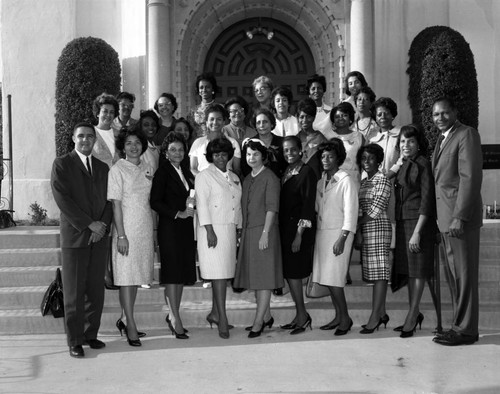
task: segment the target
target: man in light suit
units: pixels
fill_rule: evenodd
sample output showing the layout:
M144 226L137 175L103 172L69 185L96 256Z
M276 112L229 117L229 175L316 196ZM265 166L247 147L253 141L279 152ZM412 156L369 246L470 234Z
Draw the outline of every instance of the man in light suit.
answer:
M457 110L451 98L443 97L434 102L432 115L434 123L441 133L435 148L432 159L432 165L436 189L436 201L438 225L441 233L440 257L451 292L453 309L452 329L438 335L432 340L442 345L452 346L475 343L478 339L478 319L479 315L478 284L480 229L482 225L482 201L481 197L482 169L482 156L480 136L474 128L464 125L457 120Z
M109 247L108 236L112 213L112 209L107 197L108 166L91 155L96 138L95 128L89 123L79 123L74 128L72 138L75 144L75 150L54 160L51 177L51 185L55 201L61 211L60 222L60 238L62 253L62 274L65 315L65 326L70 356L79 358L84 356L82 345L86 344L95 349L103 348L105 344L97 338L104 301L104 276Z

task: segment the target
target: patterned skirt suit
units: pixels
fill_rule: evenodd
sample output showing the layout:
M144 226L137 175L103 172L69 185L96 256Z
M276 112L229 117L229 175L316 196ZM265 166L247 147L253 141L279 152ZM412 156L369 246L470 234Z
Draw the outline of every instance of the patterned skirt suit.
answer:
M391 182L379 171L371 178L366 178L361 181L361 185L359 193L359 205L363 215L367 215L374 219L360 226L363 238L363 242L361 251L363 264L362 269L363 280L367 281L384 280L390 280L390 258L389 254L391 241L392 230L390 221L387 214L387 210L391 193Z

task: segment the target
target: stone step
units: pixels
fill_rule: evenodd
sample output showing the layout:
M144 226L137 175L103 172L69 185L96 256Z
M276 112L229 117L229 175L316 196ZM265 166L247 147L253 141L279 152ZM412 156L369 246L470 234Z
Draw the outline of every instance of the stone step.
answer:
M61 265L61 248L31 248L27 249L23 248L24 249L0 249L0 267L25 267L48 266L52 266Z
M1 230L0 231L0 249L52 248L56 248L60 247L59 234L59 227L27 226L20 226Z
M0 329L0 335L19 334L45 334L64 333L63 318L55 319L51 316L42 317L38 308L26 310L14 310L0 311L0 318L2 322ZM139 329L144 331L157 330L168 330L165 321L168 310L164 303L154 305L138 305L135 310L135 316ZM184 326L192 331L190 335L194 335L197 329L210 329L205 319L210 310L210 304L188 307L182 303L180 308ZM329 322L334 317L334 311L331 304L325 303L311 302L307 304L307 309L313 320L313 328L316 329L320 326ZM250 303L236 308L227 309L229 321L239 329L252 323L255 313L255 304ZM480 306L479 326L480 330L498 329L500 325L500 311L498 307ZM120 307L105 307L102 318L100 334L118 334L115 324L120 315ZM350 303L349 308L349 313L354 322L353 330L358 331L361 325L368 321L370 313L370 303ZM287 306L273 302L271 307L275 323L273 330L279 329L279 325L290 322L295 315L295 309L291 306ZM387 329L391 329L404 322L407 311L407 303L387 303L387 309L390 319ZM432 304L423 303L420 310L425 316L421 332L429 333L435 329L437 322L436 315ZM449 328L451 320L451 309L450 305L444 305L442 311L443 328Z

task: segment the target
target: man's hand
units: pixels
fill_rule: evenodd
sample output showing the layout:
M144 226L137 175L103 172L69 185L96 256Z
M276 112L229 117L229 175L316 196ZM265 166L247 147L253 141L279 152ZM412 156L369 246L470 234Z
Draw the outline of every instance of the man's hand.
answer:
M107 226L106 225L104 222L100 221L94 221L87 227L94 233L95 233L101 237L101 238L105 235Z
M449 234L451 237L455 237L460 238L464 233L464 228L463 221L459 219L455 218L454 218L451 223L449 229Z

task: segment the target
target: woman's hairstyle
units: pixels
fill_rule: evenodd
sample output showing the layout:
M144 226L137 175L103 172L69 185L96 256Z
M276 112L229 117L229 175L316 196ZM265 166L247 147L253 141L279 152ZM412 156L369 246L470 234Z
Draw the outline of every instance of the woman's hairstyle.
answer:
M317 107L315 101L310 98L307 98L300 101L297 106L297 118L300 114L300 112L303 112L310 116L315 117L316 117L317 111Z
M341 112L345 113L349 115L350 123L351 125L354 121L355 117L355 113L354 109L350 103L346 102L341 102L330 111L330 115L329 116L332 123L333 125L336 112Z
M272 79L268 77L263 75L264 76L260 76L253 81L252 86L255 91L257 84L262 84L267 85L267 86L271 91L274 89L274 85Z
M183 135L182 134L177 132L172 131L167 134L167 135L164 139L161 146L161 152L163 153L167 151L170 144L178 142L183 144L184 150L185 150L185 154L187 154L187 146L186 141Z
M391 98L385 97L381 97L373 103L372 107L372 111L374 118L378 107L384 107L388 109L394 119L397 116L398 112L397 108L397 104Z
M125 92L121 92L116 96L116 100L119 102L122 100L128 100L132 102L133 103L135 102L136 98L134 94L127 92L123 91Z
M324 92L326 92L327 87L326 86L326 79L324 76L316 74L312 75L307 81L307 85L306 87L308 94L313 83L317 82L318 83L322 86Z
M176 99L174 95L170 93L162 93L156 101L155 100L154 108L158 113L159 111L158 103L160 98L165 98L169 99L173 107L173 111L174 113L177 109L178 108L178 104Z
M225 121L228 119L228 113L224 107L224 106L218 103L214 103L210 105L209 105L205 112L205 122L207 121L210 114L213 113L220 113Z
M231 142L227 138L221 137L223 138L218 138L211 140L207 146L205 155L208 162L213 164L213 154L222 152L226 152L228 155L228 160L232 159L234 155L234 148Z
M348 85L348 81L350 77L357 77L363 87L368 85L364 76L361 72L357 71L352 71L348 73L345 78L345 83L346 93L347 95L351 95L351 93L349 90Z
M300 139L300 138L295 135L290 135L285 137L284 136L282 143L282 147L284 144L284 143L289 141L295 143L299 150L300 151L302 151L302 143Z
M383 162L384 158L384 151L382 147L377 144L373 143L371 143L363 146L358 150L356 158L358 166L361 168L361 158L363 153L366 152L375 155L377 163L379 165Z
M334 137L328 141L322 142L318 147L318 153L320 161L322 155L324 151L332 152L336 155L337 161L337 165L340 167L344 162L347 156L345 148L343 142L338 138Z
M262 155L263 160L263 164L267 160L268 156L268 152L267 148L262 141L261 141L257 138L254 138L250 139L245 139L243 142L242 147L245 154L244 158L246 161L246 153L248 148L249 148L255 151L259 151Z
M229 109L231 105L236 104L240 105L243 109L244 111L244 115L247 115L249 107L247 102L243 97L239 96L233 96L228 99L224 104L225 109L229 112Z
M372 104L376 99L376 95L374 91L368 86L364 86L362 87L361 87L358 93L358 97L361 93L367 94Z
M195 91L198 96L199 92L199 83L202 81L207 81L211 84L213 93L212 93L214 98L218 90L218 87L216 79L214 75L210 72L204 72L196 77L195 87Z
M122 157L125 157L124 150L127 138L132 136L136 136L142 144L141 151L142 149L141 155L147 150L148 146L147 138L143 132L136 128L131 128L123 127L115 140L115 147Z
M254 128L256 128L256 119L258 115L265 115L269 120L271 124L271 129L274 129L276 126L276 119L274 115L269 109L264 108L260 108L253 112L255 113L254 114L252 120Z
M106 93L102 93L94 99L93 104L93 113L96 118L100 112L101 107L106 104L112 105L114 108L115 113L115 117L118 116L119 112L119 107L118 102L113 95L111 95Z
M290 89L284 86L277 86L271 93L271 106L274 110L276 109L274 103L275 96L279 94L279 95L284 96L288 99L289 108L291 107L293 99L293 95Z
M401 137L410 138L414 137L418 144L419 149L419 153L424 156L427 156L428 142L424 133L416 125L410 124L402 127L399 134L396 146L396 150L400 151L400 145Z
M137 123L137 124L136 128L142 132L142 123L143 119L147 118L151 118L155 123L157 127L157 131L158 131L160 127L160 123L159 118L155 111L154 111L150 109L148 110L144 110L140 112L140 117Z
M188 129L189 133L189 139L191 139L193 135L194 130L192 126L188 120L183 117L181 117L174 120L171 126L172 130L175 130L175 128L177 124L182 123L186 125Z

